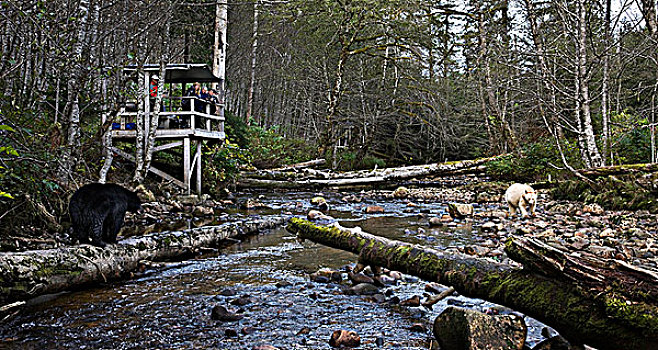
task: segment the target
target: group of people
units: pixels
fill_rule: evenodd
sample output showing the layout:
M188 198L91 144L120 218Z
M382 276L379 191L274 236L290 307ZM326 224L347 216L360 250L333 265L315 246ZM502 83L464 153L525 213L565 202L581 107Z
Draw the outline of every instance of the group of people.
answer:
M198 112L206 113L206 105L210 105L210 114L216 114L216 105L220 103L219 99L219 95L215 89L208 89L208 87L204 86L197 82L196 81L185 93L184 97L195 97L199 100L194 100L194 110ZM191 111L191 99L183 99L183 109L186 110Z

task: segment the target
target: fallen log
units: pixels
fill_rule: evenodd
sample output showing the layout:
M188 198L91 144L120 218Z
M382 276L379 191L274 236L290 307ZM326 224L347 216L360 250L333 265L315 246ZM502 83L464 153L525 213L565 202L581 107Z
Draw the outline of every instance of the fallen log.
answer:
M237 181L237 188L246 188L291 189L295 188L304 189L339 188L343 189L347 188L358 189L384 185L392 186L409 179L433 176L442 176L456 174L463 174L471 172L478 173L482 171L481 165L496 159L502 156L471 160L392 168L387 168L376 170L357 171L338 173L321 172L318 177L313 177L313 172L300 173L284 172L277 173L271 172L243 173L244 177Z
M634 349L645 350L654 349L658 341L658 309L655 305L627 303L605 303L606 300L585 293L575 285L543 276L528 270L509 265L465 255L444 254L434 249L392 240L355 230L338 227L319 226L301 219L293 218L288 224L287 229L301 238L358 254L360 263L386 267L453 287L462 295L479 298L511 307L543 322L554 328L568 339L590 345L602 350L611 349Z
M124 278L137 268L141 260L167 260L190 254L197 248L212 246L225 239L253 233L285 223L285 218L277 216L258 220L226 223L221 225L196 228L181 231L165 232L129 238L103 248L85 244L54 249L4 253L0 253L0 305L13 301L28 299L39 295L59 292L83 285Z
M306 168L310 168L323 165L326 164L326 159L322 158L318 159L298 163L287 166L274 169L270 169L272 170L277 171L284 171L297 170Z
M582 288L588 289L591 295L622 295L628 299L638 300L658 304L658 271L632 265L618 259L604 259L584 254L574 255L569 252L555 248L535 239L527 238L519 238L509 242L506 247L506 252L510 258L523 264L526 269L554 278L569 282L576 283Z
M649 173L658 172L658 163L643 163L639 164L627 164L612 166L608 166L595 168L581 169L577 172L587 177L602 177L614 175L634 174L639 173Z

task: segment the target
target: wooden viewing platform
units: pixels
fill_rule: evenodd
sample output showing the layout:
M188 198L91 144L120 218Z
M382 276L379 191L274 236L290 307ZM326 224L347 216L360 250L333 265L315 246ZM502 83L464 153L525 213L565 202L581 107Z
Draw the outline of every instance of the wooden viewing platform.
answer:
M161 111L157 114L149 109L153 107L153 97L149 94L143 97L141 105L143 110L139 111L140 102L135 100L124 102L109 127L110 145L105 146L114 153L130 161L135 161L135 156L115 146L115 141L136 143L137 133L137 118L139 113L143 113L145 122L141 125L144 135L148 135L152 118L158 117L158 127L155 133L156 144L152 149L153 154L182 146L183 169L182 180L151 165L149 171L177 185L190 193L192 189L193 175L196 183L195 189L197 193L201 193L202 155L203 144L221 142L226 138L224 127L223 79L214 75L205 64L172 64L165 66L164 83L169 84L168 92L161 91ZM181 84L180 90L182 95L187 91L187 84L198 83L218 83L220 104L193 96L172 96L175 84ZM142 67L126 67L123 72L135 81L144 84L144 91L149 91L151 77L158 74L160 69L158 65L146 65Z

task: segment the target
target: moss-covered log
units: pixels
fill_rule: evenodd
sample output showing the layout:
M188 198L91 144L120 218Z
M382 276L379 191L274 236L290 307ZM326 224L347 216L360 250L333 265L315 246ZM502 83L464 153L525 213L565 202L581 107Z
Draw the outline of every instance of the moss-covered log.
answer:
M572 284L545 277L527 270L466 255L451 255L421 246L387 239L362 232L338 227L327 227L315 225L307 221L295 218L290 221L287 228L301 238L358 254L360 262L385 267L418 276L424 279L452 286L463 295L480 298L508 306L536 318L553 327L569 339L591 345L600 349L655 349L658 342L658 319L655 307L644 304L637 308L632 304L611 302L607 299L588 295Z
M658 163L644 163L640 164L628 164L612 166L584 169L578 170L579 173L587 177L598 177L616 175L632 174L641 173L649 173L658 172Z
M441 163L363 171L357 171L337 173L319 172L272 172L264 171L248 173L242 173L243 177L236 183L239 188L276 188L289 189L293 188L304 189L337 188L343 188L358 189L386 185L394 185L406 180L425 177L468 173L472 172L477 173L483 170L482 165L490 161L497 159L501 156L487 158Z
M105 281L124 278L137 268L141 260L161 260L172 259L192 253L197 248L213 246L222 240L247 234L252 234L264 229L271 228L284 223L284 217L272 217L259 220L227 223L221 225L196 228L181 231L157 233L123 240L115 244L102 248L85 244L55 249L5 253L0 253L0 303L6 303L15 300L27 299L39 295L63 291L83 285Z

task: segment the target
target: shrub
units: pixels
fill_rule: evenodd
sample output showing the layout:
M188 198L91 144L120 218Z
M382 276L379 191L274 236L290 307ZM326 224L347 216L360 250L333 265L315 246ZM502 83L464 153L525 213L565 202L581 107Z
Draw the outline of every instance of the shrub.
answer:
M520 157L514 154L507 155L497 160L486 163L487 173L497 179L510 181L531 182L546 179L548 175L555 177L559 176L562 171L558 169L562 164L559 152L553 143L549 141L528 144L522 148ZM575 145L563 141L562 148L568 161L575 167L579 163L578 152Z

